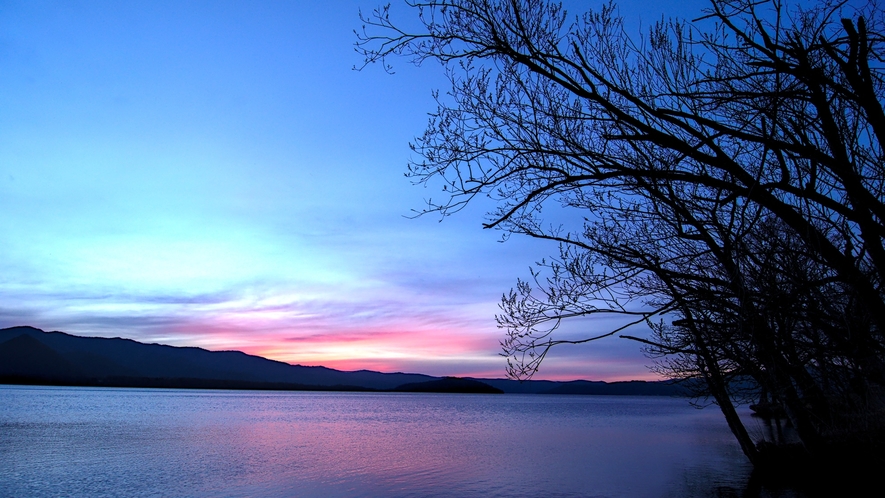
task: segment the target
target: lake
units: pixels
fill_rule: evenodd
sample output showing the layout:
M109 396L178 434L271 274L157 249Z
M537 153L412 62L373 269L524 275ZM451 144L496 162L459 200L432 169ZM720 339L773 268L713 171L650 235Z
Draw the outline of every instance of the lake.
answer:
M751 471L716 407L693 409L686 399L660 397L284 392L0 386L0 496L333 496L386 497L460 496L671 497L742 496Z

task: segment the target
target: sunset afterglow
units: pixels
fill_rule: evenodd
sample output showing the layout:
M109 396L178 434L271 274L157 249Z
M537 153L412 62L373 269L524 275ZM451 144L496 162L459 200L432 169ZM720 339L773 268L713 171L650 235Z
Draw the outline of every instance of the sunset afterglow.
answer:
M359 10L375 6L361 2L137 2L5 3L0 16L0 210L0 326L31 325L46 330L220 350L239 350L286 362L335 368L504 377L506 361L499 354L504 332L496 327L497 302L535 262L557 251L555 245L515 237L501 244L501 232L480 228L491 202L481 199L451 218L412 216L428 199L442 195L438 185L414 186L403 177L411 140L421 133L434 106L432 91L448 86L440 68L400 65L393 76L376 67L353 71L361 61L352 48ZM616 339L588 346L559 348L549 355L537 379L654 379L635 343ZM590 318L562 330L576 337L603 331L610 323Z

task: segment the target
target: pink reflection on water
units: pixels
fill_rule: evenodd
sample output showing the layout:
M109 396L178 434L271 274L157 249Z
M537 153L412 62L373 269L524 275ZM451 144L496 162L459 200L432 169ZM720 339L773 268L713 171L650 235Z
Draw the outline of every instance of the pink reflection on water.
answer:
M271 486L270 494L302 491L306 488L336 489L344 494L383 496L389 493L425 494L441 492L440 486L454 486L462 492L485 494L493 489L498 496L535 495L545 489L582 495L617 491L616 496L653 496L668 481L676 465L694 459L695 441L686 437L685 421L673 419L671 414L654 415L659 399L646 400L652 411L645 413L642 407L624 408L624 399L598 399L596 404L587 404L588 398L472 397L429 395L303 394L296 397L264 395L252 400L248 409L221 423L208 425L198 439L208 453L228 448L219 458L237 460L245 472L239 479L259 488ZM731 442L726 432L717 435L726 445Z
M597 496L628 497L691 496L684 483L740 484L748 467L718 413L691 409L684 399L564 396L301 393L15 387L0 389L0 427L4 428L0 449L11 458L0 460L0 479L11 496L25 495L296 496ZM703 485L695 496L708 496Z

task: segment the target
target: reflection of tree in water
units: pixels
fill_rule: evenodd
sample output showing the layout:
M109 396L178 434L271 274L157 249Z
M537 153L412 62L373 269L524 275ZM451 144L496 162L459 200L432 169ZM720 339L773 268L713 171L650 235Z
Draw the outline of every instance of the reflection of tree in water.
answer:
M434 58L445 66L452 85L413 147L421 158L410 166L409 175L420 183L443 182L444 201L429 202L425 212L450 215L481 194L498 202L484 226L559 243L559 255L543 261L503 299L499 323L509 334L502 343L512 377L531 377L553 345L585 342L616 335L641 342L661 373L688 381L697 393L715 399L748 459L762 467L785 460L828 459L831 464L860 450L882 455L885 359L885 152L883 12L875 2L856 10L842 3L784 4L775 1L713 0L703 17L693 22L658 22L640 42L627 37L613 5L574 19L558 6L532 0L507 2L458 0L409 3L418 9L421 29L411 34L383 8L364 18L367 27L357 43L367 62L387 63L389 56L404 56L418 63ZM776 428L768 444L756 445L736 412L735 403L756 401L761 387L770 406L783 410L802 446L782 445ZM556 335L562 319L599 314L621 314L627 326L578 339ZM561 208L576 224L548 224L543 209ZM647 324L652 332L644 336L622 333L628 325Z

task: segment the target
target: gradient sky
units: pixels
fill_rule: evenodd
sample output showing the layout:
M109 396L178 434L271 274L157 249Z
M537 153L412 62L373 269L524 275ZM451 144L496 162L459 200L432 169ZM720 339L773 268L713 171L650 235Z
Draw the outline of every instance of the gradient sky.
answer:
M516 238L500 244L500 233L480 228L486 206L479 204L441 222L438 217L406 218L439 190L413 186L403 175L411 153L407 143L422 131L435 106L430 91L447 87L438 64L415 68L401 61L392 77L377 67L352 71L362 61L353 49L359 9L370 10L374 2L174 1L26 1L0 2L0 326L29 325L81 335L116 337L214 350L235 349L297 364L448 375L504 377L505 360L499 356L502 334L493 321L499 299L539 259L557 251L551 244ZM552 350L536 379L653 379L635 342L615 339ZM634 1L622 3L622 13L634 22L651 23L668 4L684 9L704 2L654 2L657 11ZM575 337L605 330L611 323L585 319L564 327L563 334Z

